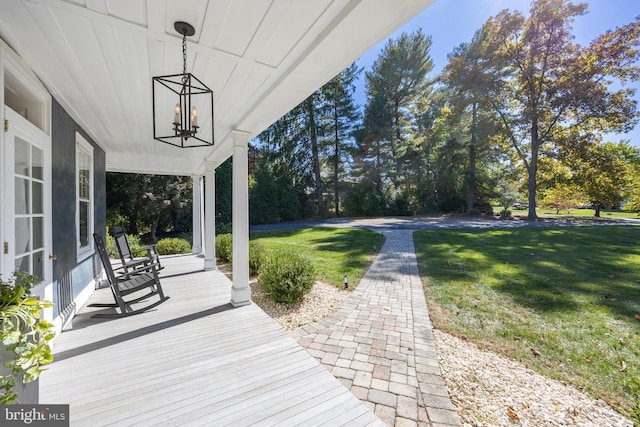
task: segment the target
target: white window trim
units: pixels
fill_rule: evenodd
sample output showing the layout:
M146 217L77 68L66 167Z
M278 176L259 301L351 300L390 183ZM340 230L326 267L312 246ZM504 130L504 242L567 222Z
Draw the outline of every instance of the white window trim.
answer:
M77 262L84 260L95 253L95 250L92 236L94 232L94 147L81 135L76 132L76 170L75 177L76 199L76 238ZM89 217L88 223L89 227L88 234L88 245L84 247L80 247L80 207L79 186L78 186L80 175L80 164L77 155L78 151L84 151L89 157L89 167L90 185L89 192L90 200L88 213Z

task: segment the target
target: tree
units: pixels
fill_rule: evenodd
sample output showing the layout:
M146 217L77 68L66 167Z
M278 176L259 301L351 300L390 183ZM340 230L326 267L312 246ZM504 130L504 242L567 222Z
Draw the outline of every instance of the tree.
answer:
M304 216L302 207L307 205L307 189L315 187L313 160L308 144L308 131L305 118L304 105L300 104L275 122L255 139L256 167L253 173L254 179L259 170L266 168L262 177L272 179L277 187L277 200L273 200L279 207L278 220L285 221L300 219ZM252 218L254 214L250 211L252 223L259 220Z
M229 158L215 169L215 215L216 233L223 233L231 229L232 223L232 158Z
M321 90L325 99L326 109L326 117L327 127L332 131L327 134L326 139L333 149L329 155L332 172L331 174L333 183L335 216L340 216L340 203L339 190L340 174L343 169L343 164L346 159L347 149L352 147L346 143L351 139L353 131L359 118L359 113L353 101L353 94L355 90L355 81L362 69L358 69L357 65L354 63L323 86Z
M510 207L520 198L520 194L518 190L518 185L513 182L502 181L498 186L497 191L498 198L502 207L506 210Z
M497 132L494 123L494 118L488 115L488 107L490 103L488 97L489 89L492 83L488 75L483 72L487 61L482 31L477 31L470 43L464 43L455 48L448 56L449 61L441 77L443 82L452 90L451 103L453 108L461 117L468 116L468 137L467 148L468 156L467 189L467 209L472 210L476 198L478 157L488 153L491 133Z
M596 217L600 217L601 208L611 208L619 205L626 197L625 191L628 187L631 157L640 157L638 150L624 142L617 144L609 142L595 145L574 165L576 173L576 180L594 207Z
M556 214L559 214L561 210L569 211L569 210L577 207L583 199L580 189L576 185L572 184L561 183L544 191L542 196L541 207L556 209Z
M111 225L124 225L128 233L137 234L149 232L153 241L157 241L157 233L165 231L182 231L191 229L192 195L192 186L190 177L158 175L108 173L106 179L107 201L107 216Z
M536 178L540 156L551 155L563 144L585 144L593 140L593 136L608 132L629 130L638 120L636 102L632 99L635 89L624 85L630 81L635 82L640 76L637 68L640 20L601 35L586 47L572 43L571 24L576 17L586 13L587 4L574 4L566 0L536 0L532 5L528 19L518 12L503 11L486 22L482 30L487 55L491 60L484 70L496 83L489 87L491 104L501 118L513 148L524 165L528 173L529 219L536 219ZM618 90L611 84L615 79L619 84Z
M371 182L378 187L382 187L388 175L393 157L390 147L390 138L392 118L384 95L378 94L369 98L364 110L362 127L355 131L357 148L354 161L354 174Z
M376 110L376 114L370 114L369 118L384 118L384 123L365 123L365 129L369 126L373 128L390 128L385 140L378 139L372 140L379 144L384 141L389 143L389 148L393 161L389 174L394 185L397 189L403 182L407 184L403 163L415 153L410 149L411 145L407 143L412 121L410 115L412 106L420 96L424 96L430 84L427 75L433 68L433 63L430 56L431 37L423 34L421 28L412 34L402 33L398 39L389 40L378 57L374 62L370 71L366 72L368 102ZM387 122L387 117L379 112L381 107L390 110L391 123Z
M323 190L321 175L319 151L318 133L321 124L318 116L322 114L319 110L321 108L318 104L322 92L316 91L303 102L302 104L306 119L306 125L305 127L308 131L308 139L311 147L312 159L312 164L318 213L322 218L324 215Z
M280 206L278 194L278 186L273 172L265 162L255 170L250 183L249 202L250 224L271 224L280 222L279 210Z

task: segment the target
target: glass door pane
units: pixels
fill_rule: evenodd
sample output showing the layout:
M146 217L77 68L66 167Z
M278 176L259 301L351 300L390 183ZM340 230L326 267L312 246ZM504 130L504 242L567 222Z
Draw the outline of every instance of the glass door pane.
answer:
M0 205L4 206L0 220L0 235L4 249L0 254L0 273L3 277L11 275L15 271L24 271L37 275L50 285L52 276L51 245L51 141L49 135L38 129L6 105L3 110L10 126L5 131L0 156L0 170L2 174L0 182L3 197Z
M14 180L15 194L14 199L15 205L15 268L19 270L24 271L43 277L44 271L44 212L45 198L43 177L44 151L17 136L16 135L14 147Z

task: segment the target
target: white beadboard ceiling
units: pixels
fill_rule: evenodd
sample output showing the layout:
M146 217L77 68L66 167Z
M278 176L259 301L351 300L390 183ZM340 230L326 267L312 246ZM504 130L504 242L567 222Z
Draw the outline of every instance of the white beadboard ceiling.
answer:
M0 0L0 37L13 48L32 69L56 99L105 151L108 171L187 175L203 173L205 161L221 163L232 153L232 131L237 130L255 136L369 49L436 0ZM182 73L182 39L173 28L176 21L186 21L195 27L195 35L187 38L188 69L214 91L215 143L214 147L181 149L153 140L152 101L152 76ZM205 120L207 107L199 107L199 122ZM170 101L167 122L173 117Z

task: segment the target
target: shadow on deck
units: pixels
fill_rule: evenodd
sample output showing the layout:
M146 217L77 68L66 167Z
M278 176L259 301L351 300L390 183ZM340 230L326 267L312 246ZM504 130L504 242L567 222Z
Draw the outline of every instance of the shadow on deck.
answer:
M55 361L40 378L40 402L44 404L70 404L71 426L108 425L236 425L240 426L257 425L385 425L377 417L255 304L233 309L229 303L231 282L219 271L202 271L203 259L190 255L163 258L162 285L170 299L151 311L121 319L92 319L91 315L102 309L85 307L73 320L72 325L57 338L54 349ZM93 294L89 303L112 301L110 290L102 289Z

